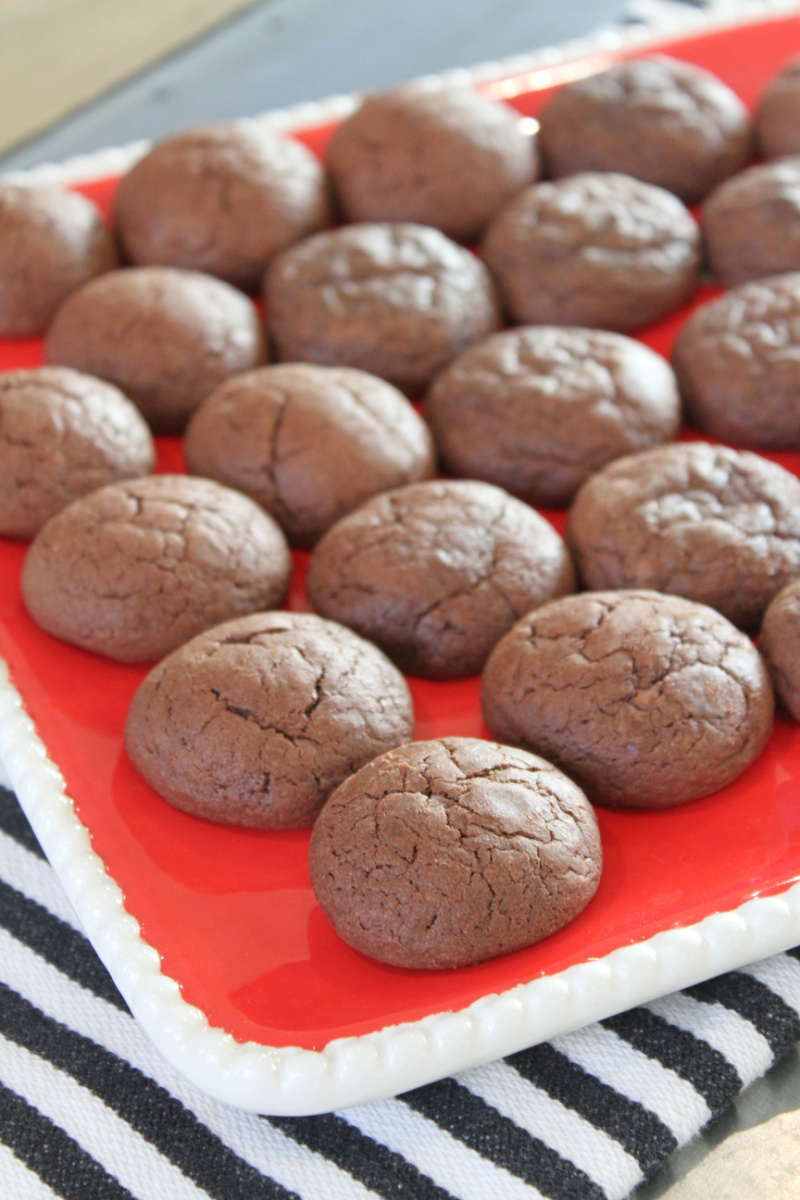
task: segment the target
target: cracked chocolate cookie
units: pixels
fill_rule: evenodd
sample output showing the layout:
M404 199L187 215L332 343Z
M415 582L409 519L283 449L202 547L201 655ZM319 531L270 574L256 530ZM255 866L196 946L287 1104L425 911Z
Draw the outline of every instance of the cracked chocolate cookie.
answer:
M800 156L748 168L716 189L703 205L701 219L709 264L714 275L727 287L780 273L800 270Z
M800 721L800 579L786 586L773 599L766 610L759 635L758 645L770 671L777 695L785 708L795 721Z
M483 714L492 736L547 756L579 782L593 801L614 806L654 808L672 807L712 793L736 779L762 752L772 729L774 698L767 668L750 640L717 611L684 598L643 591L584 593L551 603L523 618L497 646L486 665L482 683Z
M22 570L22 594L30 615L45 631L62 640L122 662L142 662L160 658L208 627L253 611L277 607L284 599L292 566L285 538L276 523L252 500L213 481L179 475L156 475L106 486L75 502L47 522L31 545Z
M264 341L255 309L250 299L224 282L203 274L166 267L138 267L112 272L80 288L61 306L46 336L44 351L47 363L70 366L100 377L118 386L139 408L155 433L181 433L191 413L209 393L231 375L254 368L264 361Z
M471 88L413 83L367 97L356 111L336 131L329 146L327 164L342 211L348 221L407 221L439 228L452 239L468 242L478 238L495 212L520 189L538 178L538 159L534 137L524 131L518 114L505 105L485 98Z
M539 183L521 192L492 220L482 246L483 258L498 281L502 297L515 323L589 326L621 332L632 332L668 314L689 298L695 288L700 264L700 229L681 201L665 190L620 174L583 173L553 182Z
M341 517L375 494L434 475L435 461L431 432L406 398L391 385L358 369L301 364L268 366L229 380L204 401L189 423L185 443L186 462L191 473L214 478L251 496L276 519L293 545L310 547Z
M673 348L673 363L690 423L716 438L748 448L771 450L800 448L800 273L791 273L744 284L695 311L680 333Z
M114 241L96 206L82 195L53 187L0 185L0 337L17 338L36 336L43 334L61 303L75 290L92 278L118 266L118 257Z
M265 280L267 327L276 344L279 359L357 367L412 392L423 388L434 374L461 351L499 326L499 314L492 280L482 262L435 229L412 224L358 224L318 234L281 253L270 265Z
M579 492L571 510L566 534L585 587L595 590L611 588L651 588L709 604L745 630L755 630L769 601L784 585L800 575L800 480L778 465L752 453L694 442L666 446L615 461L588 480Z
M680 419L680 401L673 372L662 357L638 342L618 334L581 328L536 326L496 334L464 352L436 377L425 401L425 415L433 431L441 460L448 473L498 484L534 506L565 507L588 476L613 459L669 441L677 435Z
M463 966L534 944L567 924L586 906L599 885L603 857L596 817L582 790L551 764L526 752L476 739L450 738L414 743L386 753L349 778L334 792L314 826L309 851L310 880L320 905L337 932L350 946L383 962L411 968L440 969Z
M154 445L149 429L134 405L115 386L67 368L43 368L0 373L0 533L4 536L32 538L47 520L76 499L104 485L150 473L154 465Z
M123 177L116 192L114 206L116 225L123 244L133 263L160 264L207 272L249 292L258 290L267 262L287 245L324 227L330 220L324 173L315 156L297 140L284 136L263 120L238 123L220 122L192 129L161 141Z
M456 678L479 672L493 645L524 612L575 589L574 571L567 549L554 528L531 508L494 486L476 481L430 482L414 484L373 498L328 530L311 555L307 580L308 596L317 611L350 627L379 645L406 673L433 678Z
M758 142L764 158L768 159L800 154L800 59L795 58L766 86L759 100L755 114L755 125Z
M185 812L225 823L264 829L292 829L311 825L330 794L343 780L378 755L412 738L414 722L412 700L403 676L376 647L341 626L309 614L266 612L239 618L202 633L165 658L143 681L133 698L125 727L125 745L135 766L160 795Z
M747 109L737 95L716 76L694 65L663 56L621 62L604 71L580 79L559 90L540 115L542 151L551 177L559 177L582 171L616 171L668 189L687 203L694 203L746 163L752 150L752 131Z

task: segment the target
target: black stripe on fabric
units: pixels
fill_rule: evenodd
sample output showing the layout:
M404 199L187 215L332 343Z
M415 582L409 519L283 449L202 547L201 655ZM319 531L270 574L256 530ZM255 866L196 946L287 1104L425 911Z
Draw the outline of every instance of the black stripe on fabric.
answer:
M0 1139L13 1153L22 1162L64 1200L133 1200L132 1195L63 1130L24 1099L0 1083Z
M403 1157L360 1131L336 1114L306 1118L264 1118L294 1140L329 1159L364 1185L388 1200L452 1200L451 1194L437 1185Z
M128 1011L125 1002L90 944L82 934L40 905L0 880L0 926L69 978L120 1009Z
M800 961L800 947L794 947L785 952L788 955L797 961Z
M673 1025L647 1009L638 1008L604 1020L600 1024L614 1032L636 1049L670 1069L690 1083L705 1100L713 1114L729 1105L742 1089L742 1081L737 1071L720 1052L692 1034Z
M447 1079L402 1094L400 1099L496 1166L504 1168L535 1187L551 1200L606 1200L606 1194L588 1175L539 1139L531 1135L455 1080ZM498 1180L498 1191L502 1190L502 1184Z
M506 1062L532 1083L606 1133L636 1160L646 1175L662 1162L678 1147L677 1139L659 1117L637 1101L631 1100L594 1076L552 1046L545 1043L507 1057Z
M800 1018L794 1010L765 984L747 974L739 972L732 972L685 990L687 994L703 1002L717 1002L734 1011L751 1023L768 1042L776 1059L789 1051L800 1038Z
M0 784L0 829L37 856L41 858L45 857L41 848L14 794Z
M82 1035L51 1019L5 985L0 984L0 1033L66 1073L100 1099L202 1189L221 1200L289 1200L294 1194L240 1158L166 1090L129 1063Z

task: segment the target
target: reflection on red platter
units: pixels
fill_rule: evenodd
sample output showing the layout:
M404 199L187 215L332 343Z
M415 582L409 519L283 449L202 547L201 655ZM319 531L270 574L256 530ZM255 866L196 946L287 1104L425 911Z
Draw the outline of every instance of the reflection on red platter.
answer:
M670 812L598 811L606 860L598 895L570 926L531 949L457 971L423 972L384 967L351 950L332 932L311 894L306 863L308 832L276 834L219 827L176 811L154 793L131 767L123 748L123 727L129 700L148 668L117 665L57 642L33 626L21 601L18 581L26 546L0 541L0 650L51 757L61 768L78 813L146 940L160 952L164 972L179 982L185 999L238 1039L319 1049L331 1040L466 1006L475 1000L647 938L661 930L690 924L713 912L733 909L754 896L779 893L800 878L800 728L781 718L765 754L741 779L721 792ZM800 46L800 18L787 18L690 39L663 49L717 72L751 103L765 80ZM447 683L411 680L419 739L445 735L487 736L480 714L478 679ZM542 73L509 82L506 91L522 113L536 114L545 96ZM0 369L40 363L41 344L33 341L0 343ZM689 307L642 334L644 341L666 355ZM308 609L303 585L307 556L297 553L289 606ZM173 439L159 442L159 471L182 470L181 446ZM108 209L115 181L105 180L80 188ZM301 135L314 150L322 151L331 127L319 127ZM800 453L771 456L800 476ZM546 514L563 530L564 514Z

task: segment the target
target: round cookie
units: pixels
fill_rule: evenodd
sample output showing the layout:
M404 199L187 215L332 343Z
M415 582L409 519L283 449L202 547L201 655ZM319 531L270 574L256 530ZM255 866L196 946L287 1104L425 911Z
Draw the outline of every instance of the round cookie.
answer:
M310 877L317 900L339 935L352 947L385 963L412 968L443 969L463 966L529 946L563 927L585 907L597 889L603 862L596 816L581 790L555 767L534 755L478 739L447 738L411 744L380 756L342 784L327 803L314 827L309 848Z
M129 257L137 264L159 264L205 271L249 292L258 290L268 260L281 249L304 236L326 226L330 217L323 169L313 154L297 140L284 136L264 121L239 122L220 122L188 130L161 141L124 176L116 190L114 205L116 226Z
M47 520L74 500L106 484L151 473L155 457L151 433L135 406L114 386L67 368L46 367L0 373L0 535L22 538L33 537Z
M632 339L610 332L581 328L534 326L496 334L464 352L437 376L425 400L425 415L433 431L441 461L450 474L488 481L503 487L534 506L565 507L588 476L612 459L674 439L680 423L680 402L673 371L660 355Z
M504 104L487 99L469 87L438 86L417 82L369 96L334 134L328 149L327 164L343 214L348 221L407 221L438 228L453 239L467 242L477 239L494 213L515 193L539 177L535 138L524 131L518 114Z
M760 149L764 158L768 159L800 154L800 59L796 58L790 61L779 74L770 81L762 93L755 111L755 128Z
M800 270L800 156L749 168L716 189L703 205L701 217L709 264L714 274L726 288L775 274Z
M540 115L540 141L550 176L559 177L582 171L612 171L630 175L673 192L687 203L694 203L746 163L752 150L752 131L747 109L737 95L716 76L694 65L661 56L617 63L607 70L579 79L559 90Z
M585 587L594 590L613 588L650 588L710 605L743 629L756 630L765 608L777 591L800 574L800 480L778 465L749 452L694 442L662 447L613 462L588 480L578 493L570 513L566 535Z
M224 282L199 273L164 267L135 267L109 273L78 290L61 306L46 336L44 351L47 363L70 366L113 382L134 401L156 433L177 433L183 429L189 416L205 397L231 375L256 367L264 361L264 342L255 308L248 298Z
M251 496L277 520L292 545L310 547L340 518L377 493L433 476L436 465L430 430L402 393L383 380L351 368L296 364L268 366L228 380L202 403L190 422L185 439L185 456L189 472L218 480Z
M179 475L156 475L106 486L77 501L52 518L37 535L26 556L21 579L23 598L31 616L45 631L65 641L122 662L142 662L160 658L205 629L242 614L279 606L288 587L291 564L285 538L273 520L248 498L213 481Z
M160 795L185 812L224 823L264 829L292 829L311 825L330 794L343 780L379 754L412 738L414 721L411 697L403 676L377 648L341 626L309 614L266 612L239 618L202 633L169 655L147 676L133 697L125 728L125 745L135 766Z
M350 627L375 642L408 674L434 678L456 678L479 672L493 645L523 613L575 588L574 570L564 543L551 525L525 504L490 484L472 481L430 482L414 484L373 498L327 531L312 554L307 579L308 596L317 611Z
M583 173L553 182L540 183L522 191L492 220L482 247L483 258L498 281L503 298L513 320L518 323L590 326L621 332L634 331L668 314L691 296L697 280L700 261L700 230L681 200L664 190L619 174Z
M94 204L78 193L47 186L21 186L3 183L0 187L0 337L17 338L36 336L44 333L58 307L69 294L95 276L118 267L118 257L113 238Z
M744 284L695 311L682 329L673 348L673 363L690 423L716 438L752 449L800 449L800 273L791 273Z
M271 264L264 279L268 328L275 341L279 359L356 367L376 375L407 391L423 389L434 373L464 349L498 327L499 313L490 274L478 259L437 230L413 224L360 224L320 233L283 252Z
M776 692L784 707L795 721L800 721L800 579L786 586L775 596L766 610L759 635L758 645L769 669Z
M584 593L551 603L524 617L493 651L481 680L484 720L494 737L548 756L579 782L593 801L620 807L667 808L707 795L735 780L761 753L771 733L775 700L766 667L750 639L714 609L682 598L644 590Z

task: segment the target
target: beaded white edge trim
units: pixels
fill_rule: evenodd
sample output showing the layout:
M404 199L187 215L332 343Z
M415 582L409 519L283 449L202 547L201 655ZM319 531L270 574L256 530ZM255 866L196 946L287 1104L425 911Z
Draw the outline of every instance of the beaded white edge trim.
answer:
M0 780L6 774L86 933L137 1020L167 1060L195 1085L218 1100L249 1111L272 1115L312 1115L392 1095L509 1054L671 992L800 944L800 882L779 896L752 899L733 911L714 914L692 926L667 930L647 940L498 994L485 996L461 1011L438 1013L416 1022L390 1026L372 1034L333 1040L321 1052L240 1042L211 1024L203 1012L183 1000L178 984L162 972L158 952L140 936L138 921L125 910L123 894L92 847L89 833L76 815L61 774L37 732L0 659ZM649 30L612 31L532 54L429 78L432 88L445 83L486 83L506 77L552 70L560 81L569 62L635 46L663 46L664 42L737 25L750 17L755 23L799 9L796 0L764 0L739 6L735 14L674 30L662 25L656 38ZM5 176L8 181L74 183L122 172L147 150L148 142L139 142ZM357 97L335 98L263 116L291 130L337 118L353 110Z

